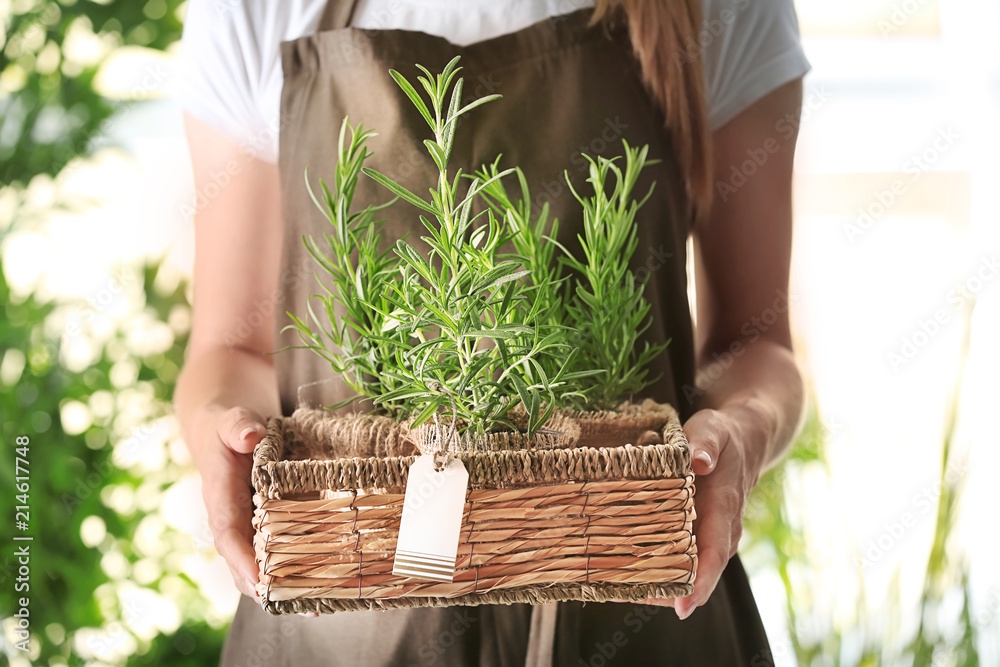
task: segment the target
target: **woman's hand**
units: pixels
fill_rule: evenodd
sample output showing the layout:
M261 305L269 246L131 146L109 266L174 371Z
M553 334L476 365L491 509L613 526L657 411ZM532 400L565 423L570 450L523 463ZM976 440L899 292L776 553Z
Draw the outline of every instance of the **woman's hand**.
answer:
M264 419L255 411L245 408L206 407L200 416L194 437L200 440L190 448L197 453L195 462L202 476L202 493L216 549L227 563L236 586L242 593L259 601L255 588L258 578L258 569L252 544L253 532L251 523L253 511L252 490L250 483L253 450L266 433Z
M692 467L696 476L695 508L697 516L694 528L697 538L698 566L694 590L691 596L675 600L674 606L679 618L684 620L698 607L708 601L729 561L736 553L742 533L742 521L746 502L760 475L769 432L765 420L749 408L734 407L720 410L705 409L695 413L684 426L692 452Z
M684 619L708 600L729 560L736 552L742 533L742 520L746 501L760 474L769 432L767 421L756 411L746 406L735 406L718 410L708 409L698 411L685 423L684 428L692 453L692 466L696 477L695 509L697 516L694 527L697 538L698 561L697 574L693 594L684 598L659 598L643 600L645 604L674 607L679 618Z

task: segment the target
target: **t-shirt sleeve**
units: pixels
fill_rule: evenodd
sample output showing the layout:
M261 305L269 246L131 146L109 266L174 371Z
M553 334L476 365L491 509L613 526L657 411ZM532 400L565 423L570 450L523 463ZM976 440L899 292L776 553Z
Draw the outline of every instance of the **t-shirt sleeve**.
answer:
M275 163L277 157L268 142L257 141L256 137L268 132L269 125L261 110L256 93L262 74L259 70L262 59L246 4L240 0L191 0L187 3L181 50L181 75L178 87L178 100L183 110L232 139L264 160Z
M798 22L792 0L706 0L703 4L703 30L701 36L706 82L710 111L710 126L714 130L723 126L752 104L780 86L803 76L811 68L801 45Z

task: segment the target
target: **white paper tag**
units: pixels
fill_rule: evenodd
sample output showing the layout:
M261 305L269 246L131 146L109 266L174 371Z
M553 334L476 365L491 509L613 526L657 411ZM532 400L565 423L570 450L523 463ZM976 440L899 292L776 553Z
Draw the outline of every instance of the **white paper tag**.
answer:
M393 575L449 582L453 581L469 474L460 459L451 458L443 470L435 472L433 455L421 455L409 468L401 521L393 568Z

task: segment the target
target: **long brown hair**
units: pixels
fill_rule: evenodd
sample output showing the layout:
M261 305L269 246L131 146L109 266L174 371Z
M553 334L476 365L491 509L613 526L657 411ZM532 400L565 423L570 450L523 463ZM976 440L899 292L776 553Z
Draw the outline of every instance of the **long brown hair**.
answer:
M689 195L696 221L708 211L713 197L711 142L699 36L702 21L700 0L597 0L591 24L604 20L612 20L620 12L624 12L634 52L640 64L644 81L663 111L681 166L686 176Z

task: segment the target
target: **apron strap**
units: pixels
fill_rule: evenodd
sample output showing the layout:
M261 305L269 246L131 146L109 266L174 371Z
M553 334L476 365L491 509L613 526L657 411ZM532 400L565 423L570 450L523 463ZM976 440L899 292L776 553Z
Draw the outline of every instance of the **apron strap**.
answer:
M553 667L553 651L555 643L556 628L560 605L556 601L532 606L530 621L529 637L525 662L525 667Z
M328 0L323 11L317 30L318 32L341 29L349 27L357 4L357 0Z

